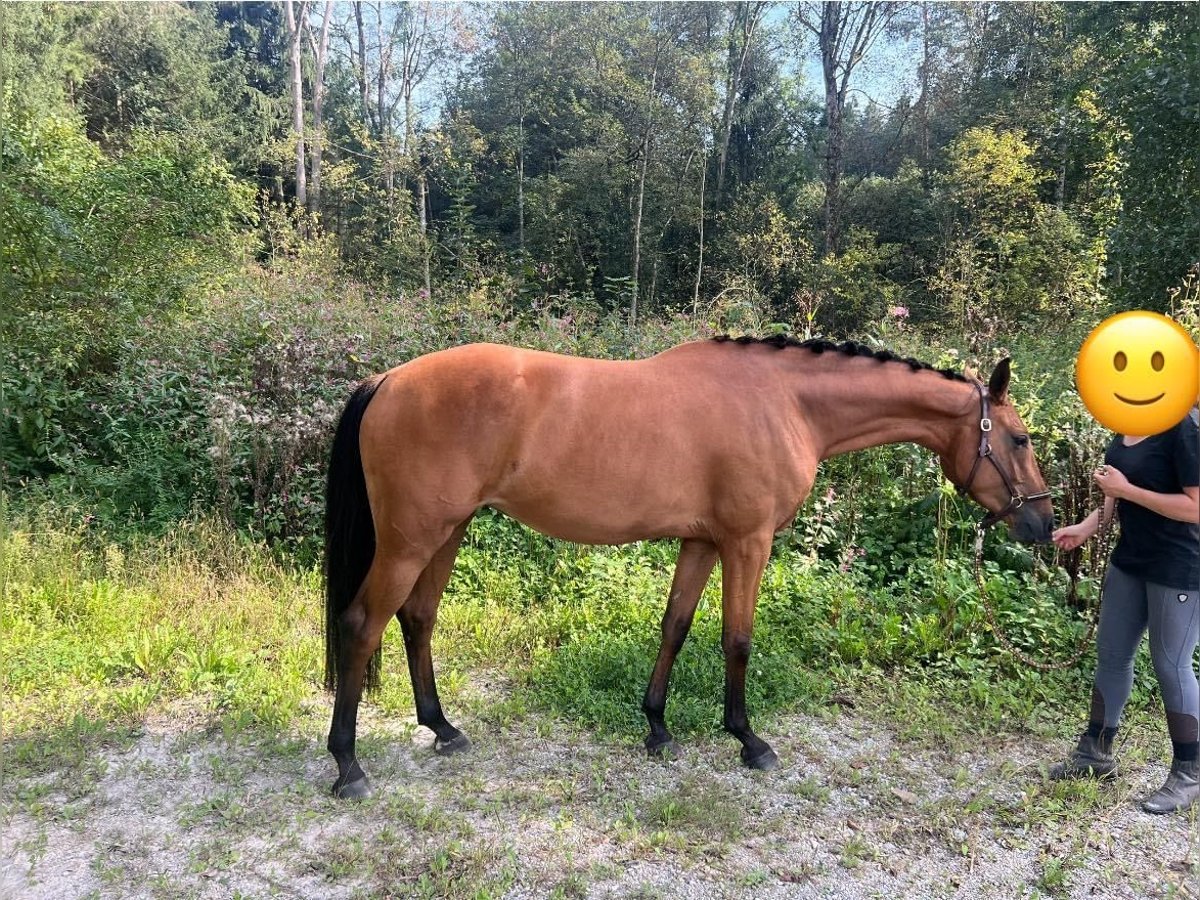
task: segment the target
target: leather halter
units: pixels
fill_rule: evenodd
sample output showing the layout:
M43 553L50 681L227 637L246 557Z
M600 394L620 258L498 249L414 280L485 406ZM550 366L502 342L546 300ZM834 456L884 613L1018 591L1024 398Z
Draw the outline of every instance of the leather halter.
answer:
M980 428L981 436L977 457L964 484L955 487L959 495L966 495L972 484L982 461L986 458L993 464L1010 496L1008 504L999 512L989 512L979 525L980 531L995 524L1026 503L1051 497L1052 492L1048 490L1029 495L1023 495L1017 491L1012 480L1003 466L993 453L989 438L992 427L987 391L980 385L975 385L980 398L981 408Z

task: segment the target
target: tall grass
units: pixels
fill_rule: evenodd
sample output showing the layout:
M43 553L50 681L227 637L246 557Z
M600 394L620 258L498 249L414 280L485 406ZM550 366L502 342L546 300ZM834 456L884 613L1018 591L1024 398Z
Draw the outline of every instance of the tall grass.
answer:
M285 566L278 556L214 519L187 520L165 535L112 541L59 510L44 507L12 516L1 547L7 581L2 616L5 678L4 733L29 755L38 742L66 732L121 728L183 704L200 722L239 729L288 729L326 712L320 691L322 648L319 571ZM626 738L641 734L644 724L638 705L654 658L676 548L669 541L594 549L551 541L486 510L473 523L440 612L434 652L449 714L462 716L456 705L472 674L485 670L503 673L520 706ZM999 651L986 625L966 567L949 559L934 572L922 563L888 586L874 585L865 569L834 566L781 540L764 577L748 683L751 710L765 723L777 711L818 708L837 690L861 690L908 704L923 696L971 713L962 721L1039 727L1083 703L1088 665L1054 677L1023 670ZM668 718L679 734L716 731L720 725L723 661L720 646L719 575L707 587L672 681ZM990 576L1001 611L1017 639L1050 656L1065 652L1076 631L1070 613L1050 603L1030 603L1020 578L992 568ZM410 715L411 697L401 643L393 625L385 639L385 679L374 702L388 715Z
M3 616L7 694L4 710L10 735L58 727L78 716L111 721L138 720L157 701L192 695L216 709L264 723L286 724L312 689L312 674L319 658L319 586L315 572L290 571L259 548L212 521L182 522L166 536L115 543L44 509L10 526L2 548L8 577Z

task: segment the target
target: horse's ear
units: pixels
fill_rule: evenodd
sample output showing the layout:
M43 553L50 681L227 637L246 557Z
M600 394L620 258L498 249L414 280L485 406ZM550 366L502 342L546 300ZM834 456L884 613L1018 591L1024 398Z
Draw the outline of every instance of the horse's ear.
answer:
M1006 356L996 367L989 380L988 387L989 396L996 404L1006 403L1011 374L1011 359Z

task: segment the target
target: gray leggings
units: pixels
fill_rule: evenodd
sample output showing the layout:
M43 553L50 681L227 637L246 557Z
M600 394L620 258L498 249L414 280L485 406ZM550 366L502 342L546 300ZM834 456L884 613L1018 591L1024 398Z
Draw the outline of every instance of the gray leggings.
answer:
M1160 687L1172 740L1181 743L1197 742L1200 726L1200 688L1193 665L1193 654L1200 638L1200 591L1186 591L1157 584L1134 577L1110 564L1107 576L1097 635L1098 664L1095 679L1092 721L1102 720L1105 727L1116 727L1132 689L1134 659L1143 634L1148 626L1152 660Z

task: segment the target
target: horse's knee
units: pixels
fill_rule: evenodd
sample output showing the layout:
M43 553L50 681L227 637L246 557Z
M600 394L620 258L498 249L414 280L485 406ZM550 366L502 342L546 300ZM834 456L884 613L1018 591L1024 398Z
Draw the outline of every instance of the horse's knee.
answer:
M750 635L740 631L729 633L723 637L723 648L727 661L738 663L744 663L750 658L752 640Z

